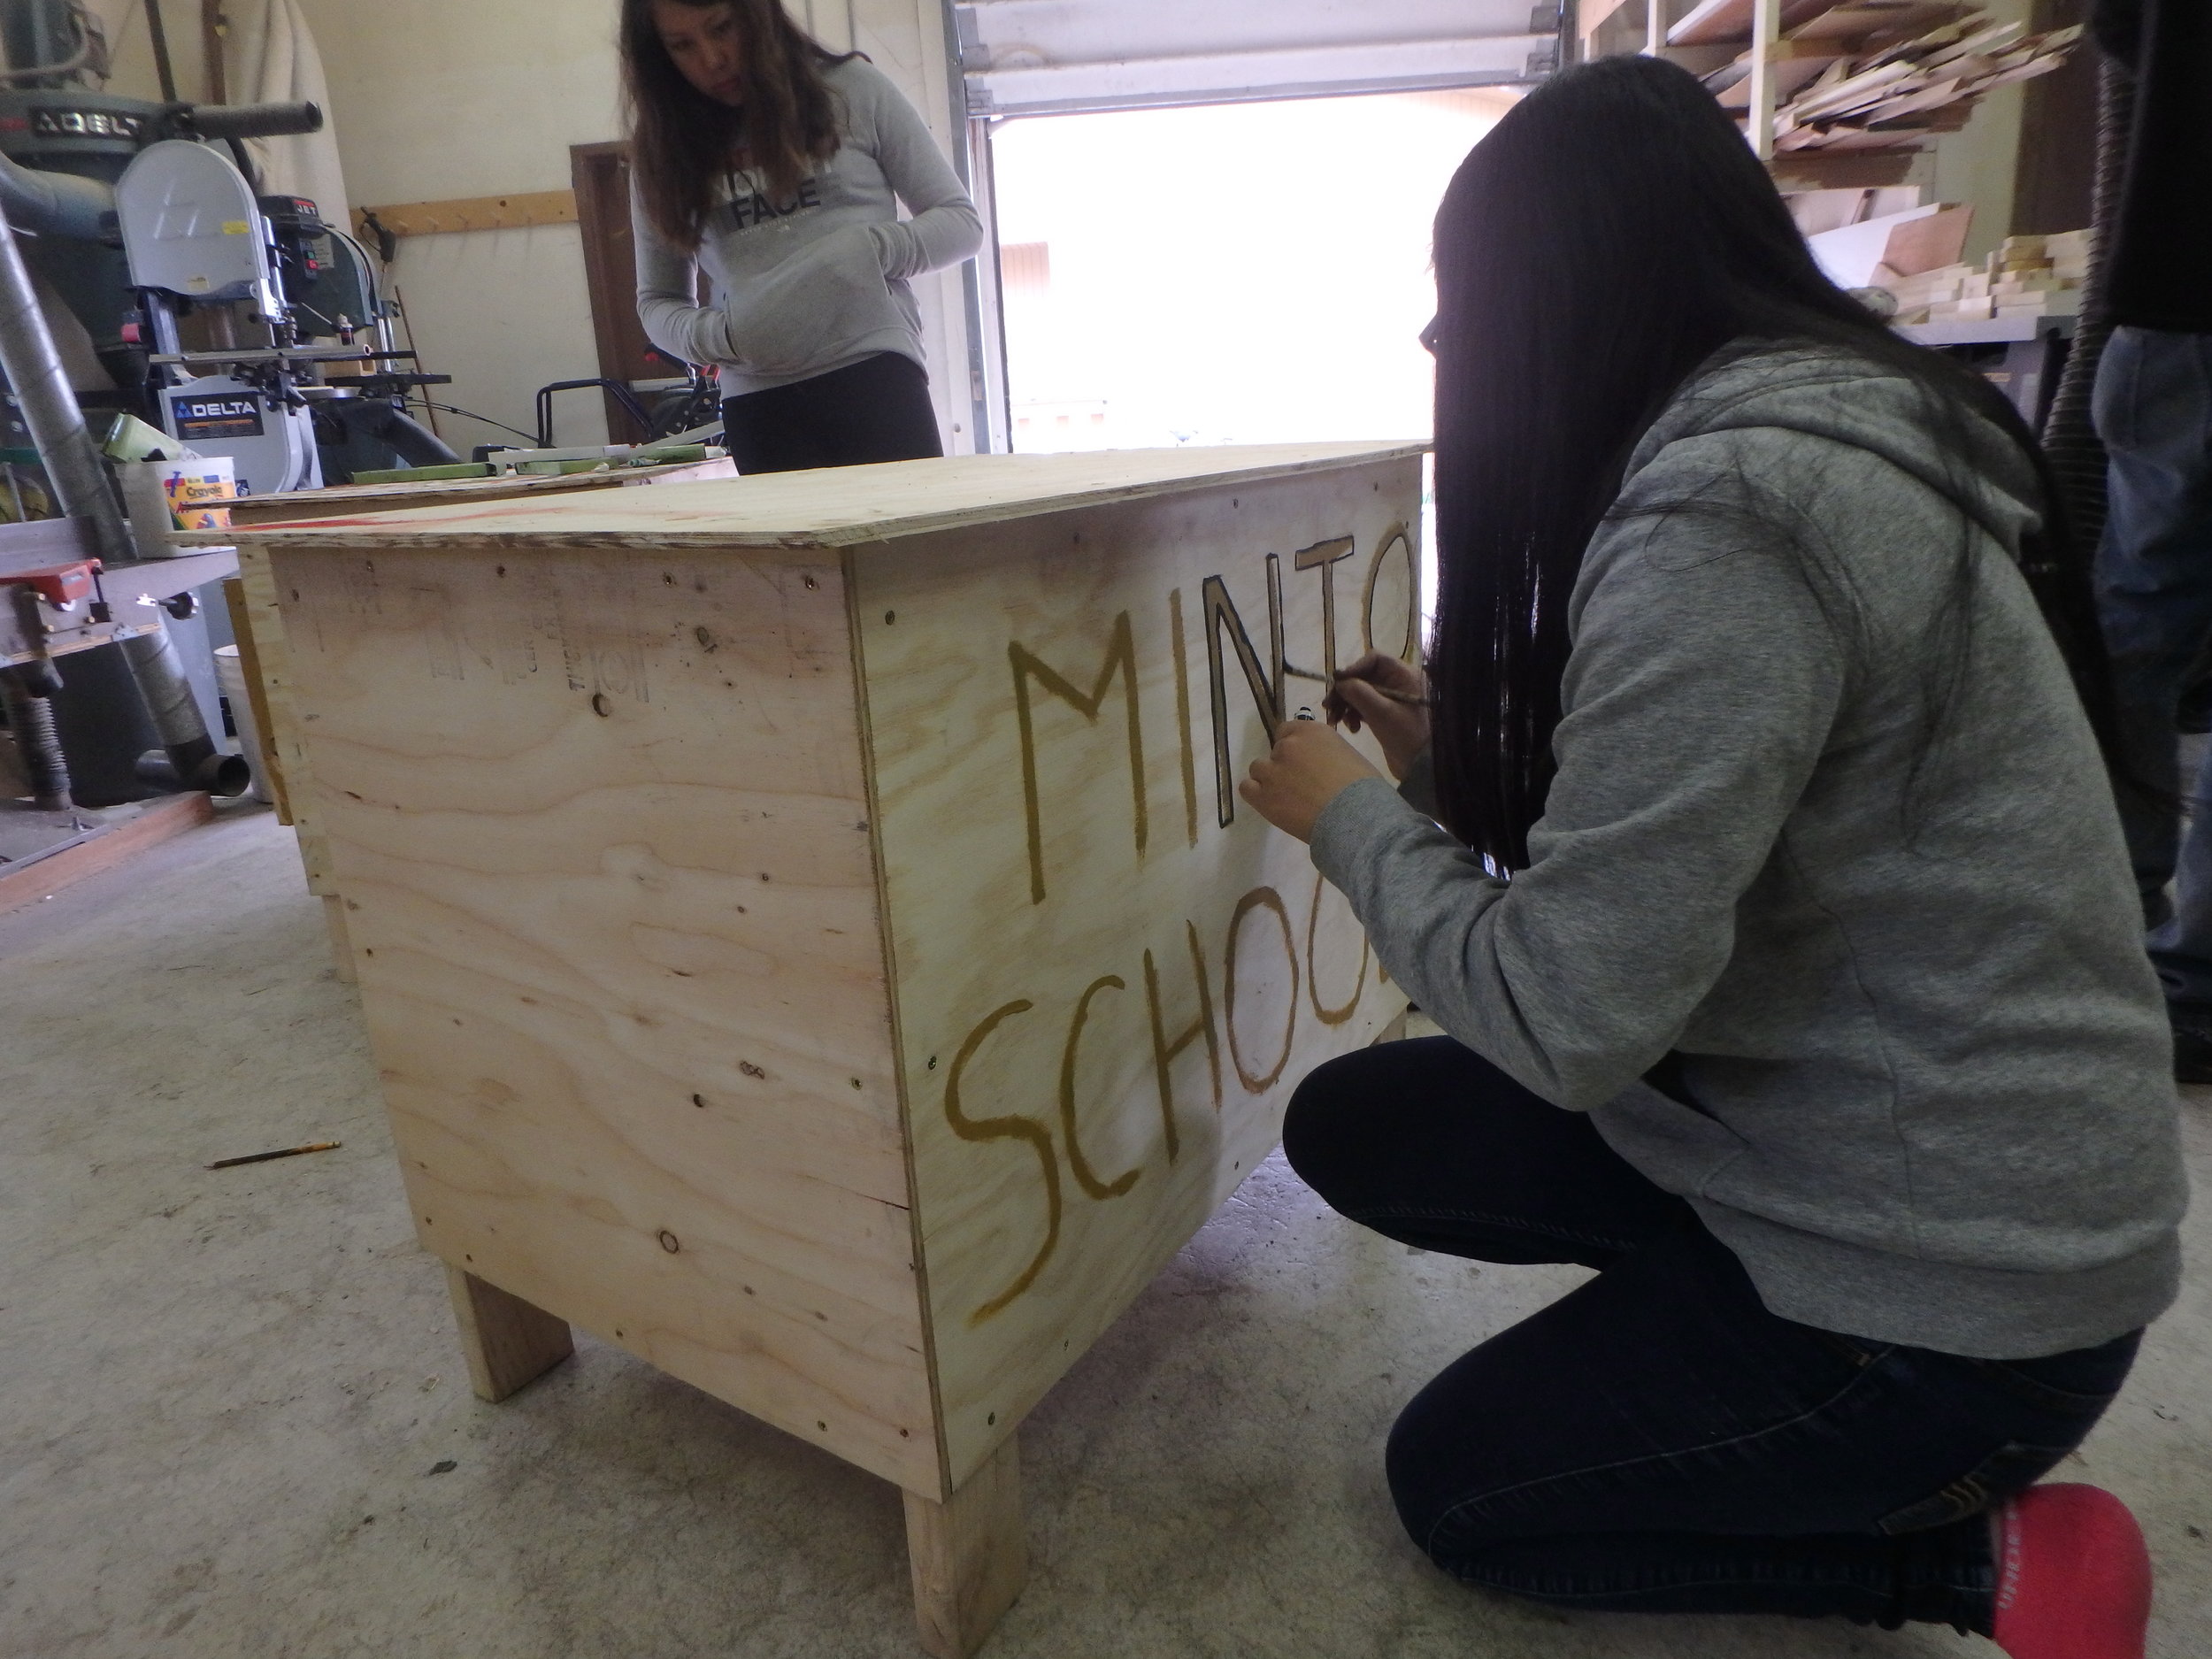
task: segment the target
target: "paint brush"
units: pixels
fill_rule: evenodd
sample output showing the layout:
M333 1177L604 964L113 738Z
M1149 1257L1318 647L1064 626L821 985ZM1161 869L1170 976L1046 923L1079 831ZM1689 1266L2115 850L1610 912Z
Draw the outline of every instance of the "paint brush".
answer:
M1401 691L1363 678L1360 681L1378 695L1392 702L1409 706L1420 707L1432 706L1432 700L1427 695ZM1346 677L1339 674L1329 680L1329 695L1336 696L1338 683Z
M284 1158L336 1148L342 1146L342 1142L333 1141L304 1144L295 1147L219 1160L204 1167L211 1171Z

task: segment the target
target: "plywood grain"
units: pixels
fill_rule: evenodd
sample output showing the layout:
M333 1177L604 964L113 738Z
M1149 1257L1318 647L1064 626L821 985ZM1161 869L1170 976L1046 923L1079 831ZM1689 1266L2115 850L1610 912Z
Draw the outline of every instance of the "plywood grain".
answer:
M274 544L350 550L405 545L487 549L627 546L641 549L685 547L790 548L839 547L1175 493L1214 480L1238 480L1256 487L1270 480L1327 472L1375 458L1417 457L1425 448L1418 444L1329 443L1136 450L1052 456L972 456L667 486L639 495L446 505L258 529L253 538Z
M237 545L243 608L249 630L240 642L253 654L265 741L274 756L280 780L280 816L295 827L309 891L331 900L336 894L292 689L292 668L280 595L269 565L269 543L250 534L180 533L179 541ZM445 480L296 491L243 500L232 508L234 529L250 529L257 524L411 508L457 499L475 503L567 495L582 491L735 478L733 465L726 460L554 477ZM341 956L341 972L349 972Z
M970 1659L1025 1586L1028 1563L1019 1480L1018 1441L1010 1438L964 1486L942 1504L908 1492L904 1497L910 1571L921 1646L934 1659Z
M895 979L899 1039L949 1479L964 1482L1276 1143L1288 1092L1314 1064L1367 1042L1402 1012L1405 1000L1379 977L1348 906L1314 873L1304 849L1235 801L1233 785L1269 738L1244 663L1275 697L1271 586L1279 594L1283 712L1321 704L1325 672L1374 644L1408 649L1419 463L1408 457L1132 498L856 548L850 552Z
M456 1323L474 1393L487 1402L500 1402L573 1355L573 1336L566 1323L462 1270L449 1266L446 1270Z
M335 486L319 489L290 491L241 500L230 509L234 529L430 506L464 504L473 507L504 502L558 498L578 492L638 485L710 481L737 477L734 463L726 459L551 476L510 475L473 479ZM202 541L229 541L219 533L179 533Z
M703 555L659 559L534 549L511 557L389 549L355 557L301 553L279 543L275 554L308 752L359 967L365 1010L421 1240L447 1261L872 1471L923 1492L940 1487L845 592L838 565Z

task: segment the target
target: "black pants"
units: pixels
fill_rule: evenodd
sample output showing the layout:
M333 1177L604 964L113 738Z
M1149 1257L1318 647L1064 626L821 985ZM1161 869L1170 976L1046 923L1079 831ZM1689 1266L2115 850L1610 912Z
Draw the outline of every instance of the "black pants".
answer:
M1302 1083L1288 1110L1285 1151L1300 1175L1344 1216L1416 1248L1494 1263L1574 1263L1601 1270L1595 1279L1460 1358L1419 1393L1398 1419L1386 1449L1386 1477L1404 1525L1433 1561L1460 1578L1570 1609L1833 1615L1888 1626L1919 1619L1988 1632L1994 1577L1985 1509L2044 1475L2086 1435L2129 1371L2140 1333L2065 1356L2000 1363L1831 1333L1767 1312L1735 1256L1704 1228L1686 1202L1659 1189L1608 1147L1586 1118L1551 1107L1454 1041L1438 1038L1382 1045L1323 1065Z
M944 452L923 365L902 355L886 352L818 377L725 400L726 443L741 474L804 470L941 457Z

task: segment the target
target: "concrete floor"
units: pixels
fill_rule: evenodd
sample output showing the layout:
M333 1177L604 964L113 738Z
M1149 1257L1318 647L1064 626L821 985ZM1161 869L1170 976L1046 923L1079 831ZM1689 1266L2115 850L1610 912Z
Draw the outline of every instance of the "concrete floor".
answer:
M318 904L303 892L288 835L262 810L232 810L216 825L0 924L0 1652L14 1659L661 1659L912 1655L900 1505L894 1490L585 1338L575 1360L501 1408L469 1394L437 1265L413 1244L350 995L331 978ZM1396 1407L1448 1359L1578 1282L1576 1270L1474 1267L1408 1252L1333 1219L1279 1161L1266 1164L1031 1419L1023 1434L1033 1581L987 1650L987 1659L1310 1655L1335 1659L1799 1659L1995 1653L1985 1644L1922 1628L1893 1635L1826 1624L1556 1615L1465 1592L1427 1568L1396 1532L1379 1480L1379 1448ZM2199 1210L2189 1300L2154 1330L2131 1386L2068 1475L2109 1484L2142 1516L2162 1576L2152 1654L2178 1659L2212 1650L2212 1223ZM212 1158L323 1138L342 1151L211 1173ZM2187 1105L2196 1170L2212 1173L2212 1098Z

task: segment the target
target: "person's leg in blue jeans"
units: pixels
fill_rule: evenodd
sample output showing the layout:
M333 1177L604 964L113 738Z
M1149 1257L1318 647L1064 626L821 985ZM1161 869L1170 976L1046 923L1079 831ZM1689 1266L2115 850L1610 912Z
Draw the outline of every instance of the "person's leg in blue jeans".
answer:
M1768 1313L1735 1256L1706 1231L1686 1202L1659 1189L1606 1146L1586 1118L1553 1108L1448 1038L1386 1044L1321 1066L1299 1088L1285 1127L1286 1155L1302 1178L1347 1217L1417 1247L1495 1263L1575 1262L1601 1270L1596 1279L1462 1357L1415 1396L1392 1432L1385 1468L1407 1530L1437 1564L1460 1578L1567 1608L1832 1615L1888 1626L1916 1619L1988 1632L1994 1575L1986 1510L2043 1475L2085 1435L2126 1375L2137 1339L2048 1359L1997 1364L1822 1332Z
M2098 370L2093 414L2108 456L2108 513L2098 570L2100 611L2113 659L2129 758L2141 780L2169 798L2182 792L2177 764L2177 714L2187 676L2212 641L2212 336L2120 327L2115 330ZM2175 1019L2177 1069L2187 1081L2212 1081L2212 777L2200 777L2189 791L2192 816L2185 829L2171 806L2122 793L2122 809L2152 947Z

